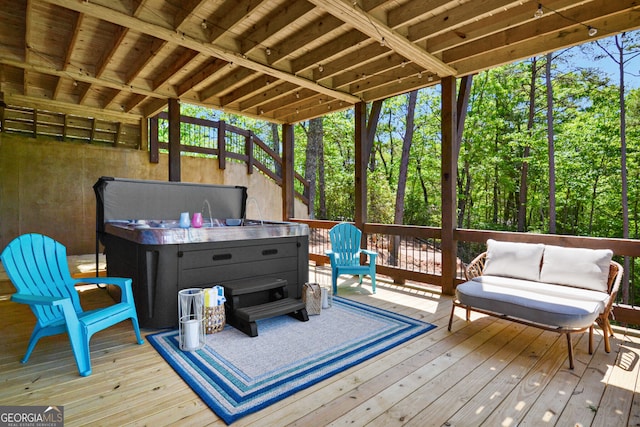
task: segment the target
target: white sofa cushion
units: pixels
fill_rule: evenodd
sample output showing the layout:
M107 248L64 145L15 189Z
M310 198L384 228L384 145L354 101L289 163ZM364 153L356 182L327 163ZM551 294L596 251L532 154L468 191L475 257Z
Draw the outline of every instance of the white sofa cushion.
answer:
M540 266L544 250L544 244L515 243L513 242L503 242L490 239L487 242L487 252L483 275L487 275L509 277L520 279L538 281L540 276Z
M588 289L603 292L608 292L608 277L612 251L607 249L596 250L581 248L570 248L548 245L544 249L543 261L540 276L540 281L544 282Z
M492 276L479 276L456 287L456 297L461 303L475 308L482 309L541 324L565 328L585 328L591 326L599 314L603 311L609 295L605 293L588 290L531 281L518 280Z

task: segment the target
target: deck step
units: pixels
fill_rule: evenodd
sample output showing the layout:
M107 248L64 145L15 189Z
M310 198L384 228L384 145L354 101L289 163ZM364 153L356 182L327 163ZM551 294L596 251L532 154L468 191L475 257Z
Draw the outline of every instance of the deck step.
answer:
M305 303L298 299L288 298L278 300L253 306L245 307L235 310L235 314L238 318L248 322L253 322L257 320L288 314L305 309Z
M225 292L228 300L230 296L234 296L247 294L282 288L287 286L287 282L286 280L274 277L260 277L256 278L243 279L224 283Z

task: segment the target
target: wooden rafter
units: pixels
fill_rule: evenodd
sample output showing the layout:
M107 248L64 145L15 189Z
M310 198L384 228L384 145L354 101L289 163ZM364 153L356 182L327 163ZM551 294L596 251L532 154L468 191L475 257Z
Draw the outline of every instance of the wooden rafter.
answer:
M348 108L361 101L369 102L440 83L442 76L461 77L520 59L594 40L587 35L587 25L599 29L596 38L640 28L640 6L636 0L543 0L544 16L534 19L539 0L174 0L90 0L26 0L18 3L5 0L0 11L0 45L1 89L8 99L34 103L55 100L51 105L65 113L106 109L110 115L140 117L164 109L171 98L281 123L309 119L337 109Z
M442 76L452 75L456 75L457 71L442 61L425 50L407 40L407 38L391 28L374 16L371 15L353 3L345 0L309 0L317 6L338 17L347 23L373 39L377 39L382 44L386 44L397 53L409 60L414 62L427 70L432 71Z
M303 87L308 87L332 97L354 103L360 99L352 95L319 85L312 81L269 66L270 65L255 62L237 52L195 39L149 22L143 22L133 17L128 16L117 11L87 2L79 3L72 0L48 0L61 5L108 21L125 28L135 28L155 37L175 43L245 67L249 69L271 75L280 79L291 81Z

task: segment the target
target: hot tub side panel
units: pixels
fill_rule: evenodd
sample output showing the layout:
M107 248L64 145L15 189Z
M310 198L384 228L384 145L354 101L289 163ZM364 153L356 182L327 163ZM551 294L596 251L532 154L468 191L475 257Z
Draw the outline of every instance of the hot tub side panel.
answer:
M165 328L177 326L177 292L181 289L193 287L208 287L236 280L266 277L275 277L287 280L289 297L301 298L303 284L308 281L308 235L232 241L165 245L147 245L134 242L112 235L106 234L105 241L108 274L118 276L133 278L134 297L141 326L147 328ZM258 304L262 303L257 294L253 302L249 296L246 302Z

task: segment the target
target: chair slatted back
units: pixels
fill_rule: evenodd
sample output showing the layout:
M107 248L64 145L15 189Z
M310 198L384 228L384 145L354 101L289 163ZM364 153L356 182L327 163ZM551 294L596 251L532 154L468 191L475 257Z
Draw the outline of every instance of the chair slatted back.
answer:
M47 236L39 234L25 234L15 239L5 248L0 257L6 272L19 293L25 295L46 296L70 298L77 312L82 312L78 294L74 287L74 281L71 276L68 266L65 246ZM31 308L41 325L47 325L63 319L62 311L59 307L53 306L31 305Z
M332 228L329 232L329 236L333 252L337 253L336 262L339 266L349 266L360 265L360 249L362 232L352 224L346 223L340 223Z

